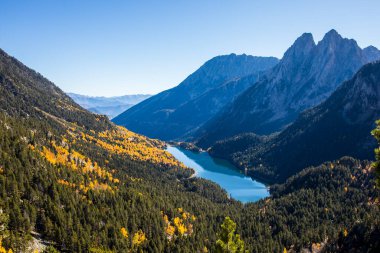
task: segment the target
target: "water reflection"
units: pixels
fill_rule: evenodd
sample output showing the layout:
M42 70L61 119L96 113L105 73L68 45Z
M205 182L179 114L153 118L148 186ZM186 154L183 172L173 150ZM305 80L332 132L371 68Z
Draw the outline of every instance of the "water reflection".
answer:
M239 171L231 164L228 161L211 157L208 153L204 152L199 153L172 146L169 146L167 150L187 166L193 168L196 172L196 176L210 180L218 184L223 188L234 198L243 202L253 202L266 197L270 195L265 185L252 179L252 178L246 176Z

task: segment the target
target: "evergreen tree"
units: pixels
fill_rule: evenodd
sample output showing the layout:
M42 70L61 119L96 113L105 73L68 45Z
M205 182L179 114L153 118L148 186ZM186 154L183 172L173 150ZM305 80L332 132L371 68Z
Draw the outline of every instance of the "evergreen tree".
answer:
M241 253L245 252L244 247L244 241L240 239L240 235L235 233L236 229L236 223L228 217L227 216L221 226L221 231L218 235L218 239L219 238L216 242L217 248L217 252L220 253Z
M377 176L378 174L377 184L380 188L380 148L379 146L378 148L375 149L375 154L376 160L373 165L376 170ZM380 146L380 120L379 120L376 122L377 126L372 132L372 134L376 139L378 141L379 145Z
M0 241L2 241L2 239L7 237L9 234L8 227L9 217L6 213L5 214L1 208L0 209Z

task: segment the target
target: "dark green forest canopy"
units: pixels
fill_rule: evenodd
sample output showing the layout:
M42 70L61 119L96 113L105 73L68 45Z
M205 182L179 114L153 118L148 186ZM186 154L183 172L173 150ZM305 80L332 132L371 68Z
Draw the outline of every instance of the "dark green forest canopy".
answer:
M180 174L170 172L163 168L139 162L134 162L115 156L109 160L110 166L121 168L116 175L124 182L115 194L99 191L88 191L86 201L75 191L56 182L61 178L82 177L64 166L53 166L28 147L29 144L37 145L58 138L49 135L50 127L38 121L13 119L3 114L1 118L1 164L2 172L0 176L1 192L1 209L10 216L8 225L9 235L4 241L4 245L16 249L22 249L31 238L31 231L38 232L58 249L76 252L94 249L107 249L121 252L131 247L131 241L123 239L120 229L124 227L132 234L141 229L147 235L147 242L141 246L142 250L150 252L193 252L207 247L211 251L215 248L216 235L225 216L230 216L237 224L237 231L245 242L248 249L255 252L278 252L285 247L299 249L329 239L339 239L341 234L346 230L350 232L357 222L366 224L370 221L378 221L378 206L375 202L379 195L379 191L374 189L375 181L369 162L361 162L351 158L346 158L303 171L283 184L272 186L271 197L253 204L244 205L227 199L225 192L215 185L205 180L197 179L185 179ZM198 217L194 223L194 233L190 236L177 238L170 241L165 236L165 225L162 218L161 211L172 217L176 216L178 206ZM92 159L104 159L101 154L98 158L95 145L83 147L75 143L72 148L82 152ZM39 129L34 136L30 136L30 128ZM142 178L137 182L130 181L129 177Z

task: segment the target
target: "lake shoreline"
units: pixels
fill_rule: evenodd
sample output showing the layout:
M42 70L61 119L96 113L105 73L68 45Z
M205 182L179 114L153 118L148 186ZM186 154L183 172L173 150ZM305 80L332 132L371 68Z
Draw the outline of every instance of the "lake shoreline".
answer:
M269 190L268 186L259 181L256 180L251 177L246 175L227 160L212 157L206 151L196 151L190 150L177 146L168 145L166 150L170 153L177 159L182 162L188 167L193 169L195 173L191 177L203 178L211 181L217 184L222 188L233 198L244 203L255 202L266 197L270 196Z
M262 177L250 174L252 173L247 174L243 173L245 169L243 169L228 159L224 157L217 156L212 154L206 150L200 148L194 144L193 143L185 142L181 142L169 141L171 142L167 142L167 146L172 146L177 147L188 150L189 151L200 153L206 153L210 156L216 159L224 160L228 162L235 167L236 167L237 171L241 172L243 174L252 178L252 180L256 181L265 185L269 192L270 190L270 186L273 185L273 181L271 181L263 177ZM190 177L191 178L195 176Z

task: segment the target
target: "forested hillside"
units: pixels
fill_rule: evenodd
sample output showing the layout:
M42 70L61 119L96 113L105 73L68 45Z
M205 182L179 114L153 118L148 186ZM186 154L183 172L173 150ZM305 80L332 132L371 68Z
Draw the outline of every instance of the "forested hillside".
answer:
M237 223L236 232L241 235L247 252L288 252L315 247L324 247L324 241L333 248L345 238L354 234L358 225L378 227L379 211L378 201L379 191L375 187L374 172L369 162L346 158L304 170L281 185L271 187L272 196L258 202L245 205L228 198L226 192L216 185L206 180L192 177L193 171L176 160L164 150L166 143L136 134L124 128L115 126L104 117L92 114L77 105L49 81L2 52L0 70L1 89L0 138L0 251L27 252L196 252L215 252L220 243L221 225L227 216ZM369 248L374 253L380 248L377 240Z
M12 116L29 117L40 117L44 114L50 114L68 121L77 123L80 126L84 126L87 130L88 128L99 130L109 129L111 126L110 122L105 117L92 115L78 105L55 85L38 73L28 68L20 62L8 55L0 49L0 90L1 94L0 101L0 106L1 110Z
M107 151L101 147L101 137L92 133L75 135L71 130L61 139L45 133L39 123L31 121L16 122L2 115L1 119L2 171L0 176L3 213L8 216L7 229L3 245L19 251L28 246L28 240L32 240L31 231L41 234L44 240L58 249L72 252L108 250L119 252L129 249L153 252L193 252L207 247L212 253L218 228L225 216L229 216L238 223L238 229L246 243L247 248L255 252L280 252L283 247L298 249L315 245L330 238L339 239L342 234L349 233L357 220L362 220L363 226L377 217L379 211L377 203L379 191L374 188L374 177L369 163L364 163L348 158L304 171L284 184L272 187L272 197L254 204L242 205L228 200L221 189L204 180L186 179L190 172L179 166L122 159L116 152L109 157L102 157ZM31 137L30 126L40 130Z
M49 81L2 52L0 70L2 95L1 100L1 157L0 161L2 194L0 208L5 217L3 226L8 228L1 236L3 246L18 252L33 248L35 244L41 243L38 238L42 238L44 243L62 251L79 252L106 250L121 252L129 250L155 252L170 251L179 247L189 252L206 247L211 248L216 237L215 226L202 226L208 219L219 223L226 215L221 205L231 202L224 191L210 182L189 178L193 171L185 167L164 150L165 144L157 140L152 140L115 126L104 117L92 114L81 108ZM171 218L180 217L171 233L172 240L168 240L165 235L164 213ZM188 221L181 216L184 212L194 218ZM210 239L206 242L199 240L199 236ZM207 212L210 207L219 212ZM198 233L191 236L193 230ZM176 211L179 207L182 211Z

